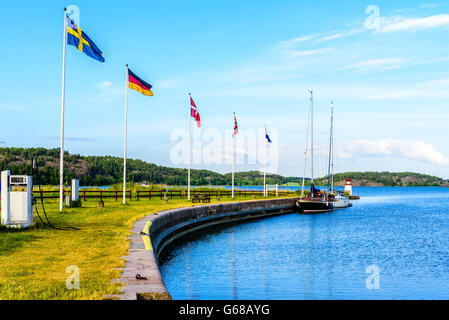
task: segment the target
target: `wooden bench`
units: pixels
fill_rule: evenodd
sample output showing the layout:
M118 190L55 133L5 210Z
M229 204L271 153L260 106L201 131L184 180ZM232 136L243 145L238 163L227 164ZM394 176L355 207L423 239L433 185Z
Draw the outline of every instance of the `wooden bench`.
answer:
M192 203L210 203L210 195L206 194L195 194L192 199Z

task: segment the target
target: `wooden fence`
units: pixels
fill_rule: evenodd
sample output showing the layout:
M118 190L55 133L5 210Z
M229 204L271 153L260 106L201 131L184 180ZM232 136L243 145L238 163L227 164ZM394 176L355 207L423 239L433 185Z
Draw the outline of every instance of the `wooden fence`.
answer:
M187 190L170 190L166 191L160 190L148 190L126 191L126 198L130 200L143 200L164 199L164 195L166 194L168 199L187 199ZM95 199L104 200L109 199L117 201L123 198L123 191L113 190L95 190L81 189L79 192L79 199L85 201ZM208 191L191 190L191 197L198 194L205 194L211 197L218 197L223 198L232 196L232 190L206 190ZM41 190L39 191L34 191L33 194L35 198L52 199L59 199L59 190ZM235 190L235 197L254 197L263 196L263 190ZM278 196L284 196L293 195L294 191L278 190ZM71 189L63 189L63 199L64 197L71 194ZM268 196L276 196L276 191L269 191Z

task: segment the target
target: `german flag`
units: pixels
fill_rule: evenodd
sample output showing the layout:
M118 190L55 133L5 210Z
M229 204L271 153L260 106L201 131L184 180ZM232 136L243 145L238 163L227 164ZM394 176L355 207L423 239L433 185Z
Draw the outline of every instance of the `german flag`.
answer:
M137 91L147 96L153 96L153 92L151 90L152 86L148 83L144 81L133 73L128 67L128 74L129 88Z

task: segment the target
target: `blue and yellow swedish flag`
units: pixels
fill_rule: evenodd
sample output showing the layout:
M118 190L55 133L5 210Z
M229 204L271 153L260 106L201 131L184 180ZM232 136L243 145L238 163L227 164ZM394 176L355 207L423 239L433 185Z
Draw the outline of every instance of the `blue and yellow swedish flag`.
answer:
M66 15L67 23L67 44L75 46L79 50L83 52L88 56L101 62L105 62L102 51L96 46L94 42L72 21L73 20Z

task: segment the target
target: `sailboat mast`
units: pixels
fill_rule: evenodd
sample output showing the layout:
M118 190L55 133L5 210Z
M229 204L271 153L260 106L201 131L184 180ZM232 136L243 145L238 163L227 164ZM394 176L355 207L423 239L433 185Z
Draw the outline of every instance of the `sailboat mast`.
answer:
M334 124L333 126L334 118L334 105L332 100L331 105L331 158L331 192L334 193Z
M311 182L313 185L314 181L314 172L313 157L314 153L313 146L313 90L310 90L310 118L311 136Z
M302 182L301 195L301 199L304 195L305 179L307 167L308 150L309 144L310 127L311 123L311 114L309 109L308 121L307 134L306 143L305 156L304 165L304 169ZM311 92L310 89L309 92Z
M329 144L328 164L328 189L332 188L331 187L331 167L333 167L333 160L332 156L333 148L333 102L331 102L331 121L330 125ZM332 173L333 175L333 171L332 169Z

